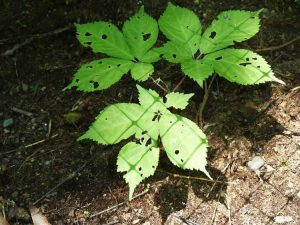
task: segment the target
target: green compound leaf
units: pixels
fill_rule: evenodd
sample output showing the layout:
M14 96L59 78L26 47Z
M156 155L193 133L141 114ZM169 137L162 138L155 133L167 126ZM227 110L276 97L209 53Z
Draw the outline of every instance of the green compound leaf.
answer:
M110 23L101 21L99 22L90 23L84 24L76 24L77 32L77 37L81 44L87 47L91 47L95 53L103 53L113 57L132 60L134 57L130 50L130 49L123 35L116 26Z
M65 89L70 89L73 87L77 87L77 91L78 90L89 92L106 89L112 85L120 80L122 76L128 72L134 65L134 63L130 61L121 59L111 58L105 58L100 60L95 60L89 63L84 65L76 72L72 81Z
M247 40L253 36L259 31L260 23L259 15L262 10L251 12L249 11L231 10L220 13L218 16L206 30L201 38L200 45L200 51L205 54L219 50L229 46L234 45L234 42L241 42Z
M172 92L166 95L166 99L167 99L165 104L169 109L169 107L173 107L177 109L185 109L188 104L189 99L195 94L185 94L176 92Z
M158 164L159 158L159 148L137 144L133 142L130 142L124 146L121 150L118 156L117 163L117 167L118 172L126 172L124 178L129 185L129 200L131 200L136 186L140 183L146 178L154 174Z
M136 63L132 69L131 68L131 72L132 78L138 81L144 81L148 79L150 75L154 72L154 68L152 64L146 63Z
M142 60L142 58L155 43L157 39L158 33L158 27L157 23L154 19L144 12L144 7L141 7L138 13L136 14L127 21L124 23L123 30L124 35L131 50L133 54L137 59Z
M199 128L195 123L186 118L173 114L166 115L162 115L159 121L159 125L160 135L163 145L170 161L175 165L183 169L194 169L199 170L203 172L209 177L210 177L205 167L207 163L206 159L207 155L207 150L208 144L207 139L205 135Z
M166 43L161 47L156 49L156 51L162 54L163 58L170 62L175 63L180 63L187 60L192 60L193 56L194 55L190 52L185 44L179 43L174 41L170 41Z
M265 60L263 57L249 50L241 49L224 49L208 55L205 58L205 60L209 60L217 73L221 76L232 82L244 85L250 85L264 83L268 81L274 81L279 83L284 84L284 82L274 76L269 64Z
M106 89L121 79L122 76L131 70L133 79L140 81L144 81L148 79L150 75L154 72L154 68L150 63L157 62L160 58L159 53L151 48L156 42L158 34L158 24L154 19L144 12L144 7L141 7L139 11L124 24L123 28L124 36L115 25L103 21L85 24L76 24L78 40L85 46L91 47L94 52L99 53L103 53L115 58L108 58L100 60L97 60L85 65L77 71L70 85L68 85L65 89L69 89L72 87L77 87L77 90L85 91L89 92Z
M202 60L204 59L200 60L192 60L186 61L181 64L181 68L184 74L186 75L197 82L201 88L202 86L203 88L203 83L205 79L206 79L214 72L213 68L209 63L207 60Z
M149 137L154 140L157 140L158 134L158 126L157 121L152 121L155 116L153 112L148 111L137 104L133 104L119 103L110 106L104 109L99 115L86 133L77 140L90 139L104 145L111 144L116 144L122 140L126 139L135 134L139 137L141 133L146 132L145 136Z
M203 171L208 177L209 175L205 169L206 161L207 141L206 137L200 129L191 121L185 118L171 113L167 108L172 107L179 109L184 109L187 105L189 100L194 94L170 93L166 95L166 103L164 103L162 98L154 90L147 90L137 85L140 104L124 103L115 104L107 107L101 112L85 134L77 140L90 139L104 145L111 144L115 144L134 135L139 142L130 142L123 147L119 154L117 163L119 172L126 172L124 177L129 186L130 191L129 198L131 199L136 186L143 180L153 174L157 166L159 158L159 150L158 146L159 140L162 140L166 152L172 163L184 169L195 169Z
M158 21L160 29L167 38L178 43L186 44L187 49L192 55L198 50L202 26L196 14L190 10L176 6L169 2L167 8Z

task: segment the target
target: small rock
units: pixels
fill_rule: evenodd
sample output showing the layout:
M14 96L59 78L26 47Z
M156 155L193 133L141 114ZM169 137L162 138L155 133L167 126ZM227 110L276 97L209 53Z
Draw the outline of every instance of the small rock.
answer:
M131 223L134 225L139 223L141 221L138 219L135 220Z
M293 221L293 218L290 216L276 216L274 219L275 223L282 224Z
M261 168L264 164L265 163L262 157L258 156L256 156L252 158L251 161L248 162L247 165L250 170L255 171Z
M27 84L23 82L22 81L21 86L23 91L25 92L29 91L27 90L29 89Z
M5 128L11 126L13 123L13 119L11 118L7 118L9 119L5 119L3 122L3 127Z
M152 224L148 221L142 224L143 225L150 225Z

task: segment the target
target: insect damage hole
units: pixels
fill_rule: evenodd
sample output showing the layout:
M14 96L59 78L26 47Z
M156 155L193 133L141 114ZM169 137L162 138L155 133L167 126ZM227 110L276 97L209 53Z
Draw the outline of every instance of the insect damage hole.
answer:
M248 62L244 62L246 63L241 63L238 65L245 66L246 66L252 63Z
M215 58L215 60L221 60L222 58L222 56L218 56L220 57Z
M96 80L93 84L94 89L98 88L99 86L99 84Z
M104 34L100 37L104 40L107 39L107 35L105 34Z
M214 39L216 35L216 32L214 30L212 33L211 31L209 38Z
M151 36L151 34L149 33L145 33L147 34L142 33L143 41L147 41Z
M178 155L180 151L179 150L175 150L175 154Z
M88 36L86 37L93 35L91 33L87 32L86 31L85 36Z
M175 59L177 57L175 53L171 55L173 56L172 57Z

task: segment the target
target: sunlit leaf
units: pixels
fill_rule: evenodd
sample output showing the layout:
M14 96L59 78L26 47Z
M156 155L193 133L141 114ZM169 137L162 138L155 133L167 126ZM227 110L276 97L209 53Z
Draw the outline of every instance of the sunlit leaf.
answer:
M158 164L159 158L159 148L154 147L150 145L148 146L137 144L133 142L130 142L121 149L117 160L118 172L126 172L124 178L129 185L129 200L131 200L136 186L146 178L154 174Z
M205 54L219 50L232 45L236 42L241 42L247 40L253 36L259 31L260 23L259 15L262 10L251 12L252 11L228 10L230 11L225 11L219 14L217 18L212 23L205 31L201 38L200 45L200 51Z

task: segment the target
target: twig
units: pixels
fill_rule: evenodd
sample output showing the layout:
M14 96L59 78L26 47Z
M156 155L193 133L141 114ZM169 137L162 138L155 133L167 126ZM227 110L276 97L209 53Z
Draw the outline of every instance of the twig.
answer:
M170 175L174 177L182 178L186 179L199 180L208 182L219 183L227 183L229 182L225 182L217 180L212 180L204 178L199 177L187 176L182 175L178 174L171 173L163 170L157 169L157 171L165 173Z
M51 134L52 128L52 121L50 118L48 124L48 128L47 137L46 135L47 139L49 139Z
M14 45L13 48L7 50L3 53L0 55L4 56L4 57L13 55L16 51L28 44L29 44L33 41L37 39L44 38L44 37L56 35L68 30L72 27L69 26L68 27L60 28L50 32L44 33L39 35L35 35L27 39L21 43Z
M88 218L93 218L105 213L115 209L129 202L127 199L126 201L124 201L115 205L104 210L93 214ZM133 200L139 197L144 195L149 192L149 189L146 190L142 192L143 193L138 194L131 199Z
M183 76L183 77L179 82L174 88L172 91L173 92L175 92L180 86L183 82L185 80L186 76Z
M162 86L151 76L150 75L151 80L160 88L164 91L167 92L169 92L167 89Z
M300 36L297 37L283 44L278 46L274 46L266 48L258 49L254 50L257 52L270 51L272 51L277 50L285 47L291 44L299 39L300 39Z
M39 141L35 142L31 144L26 145L25 148L33 147L33 146L43 143L48 140L51 139L52 139L58 136L58 134L55 134L50 137L51 138L46 138Z
M216 78L216 74L214 74L208 86L207 82L206 80L204 85L205 87L205 93L203 99L203 100L200 105L197 113L196 120L197 121L199 126L201 127L199 128L203 128L203 112L208 99L209 93L209 91L215 78Z
M14 107L13 106L12 111L13 111L17 113L19 113L25 115L29 117L32 117L33 115L33 113L27 111Z

